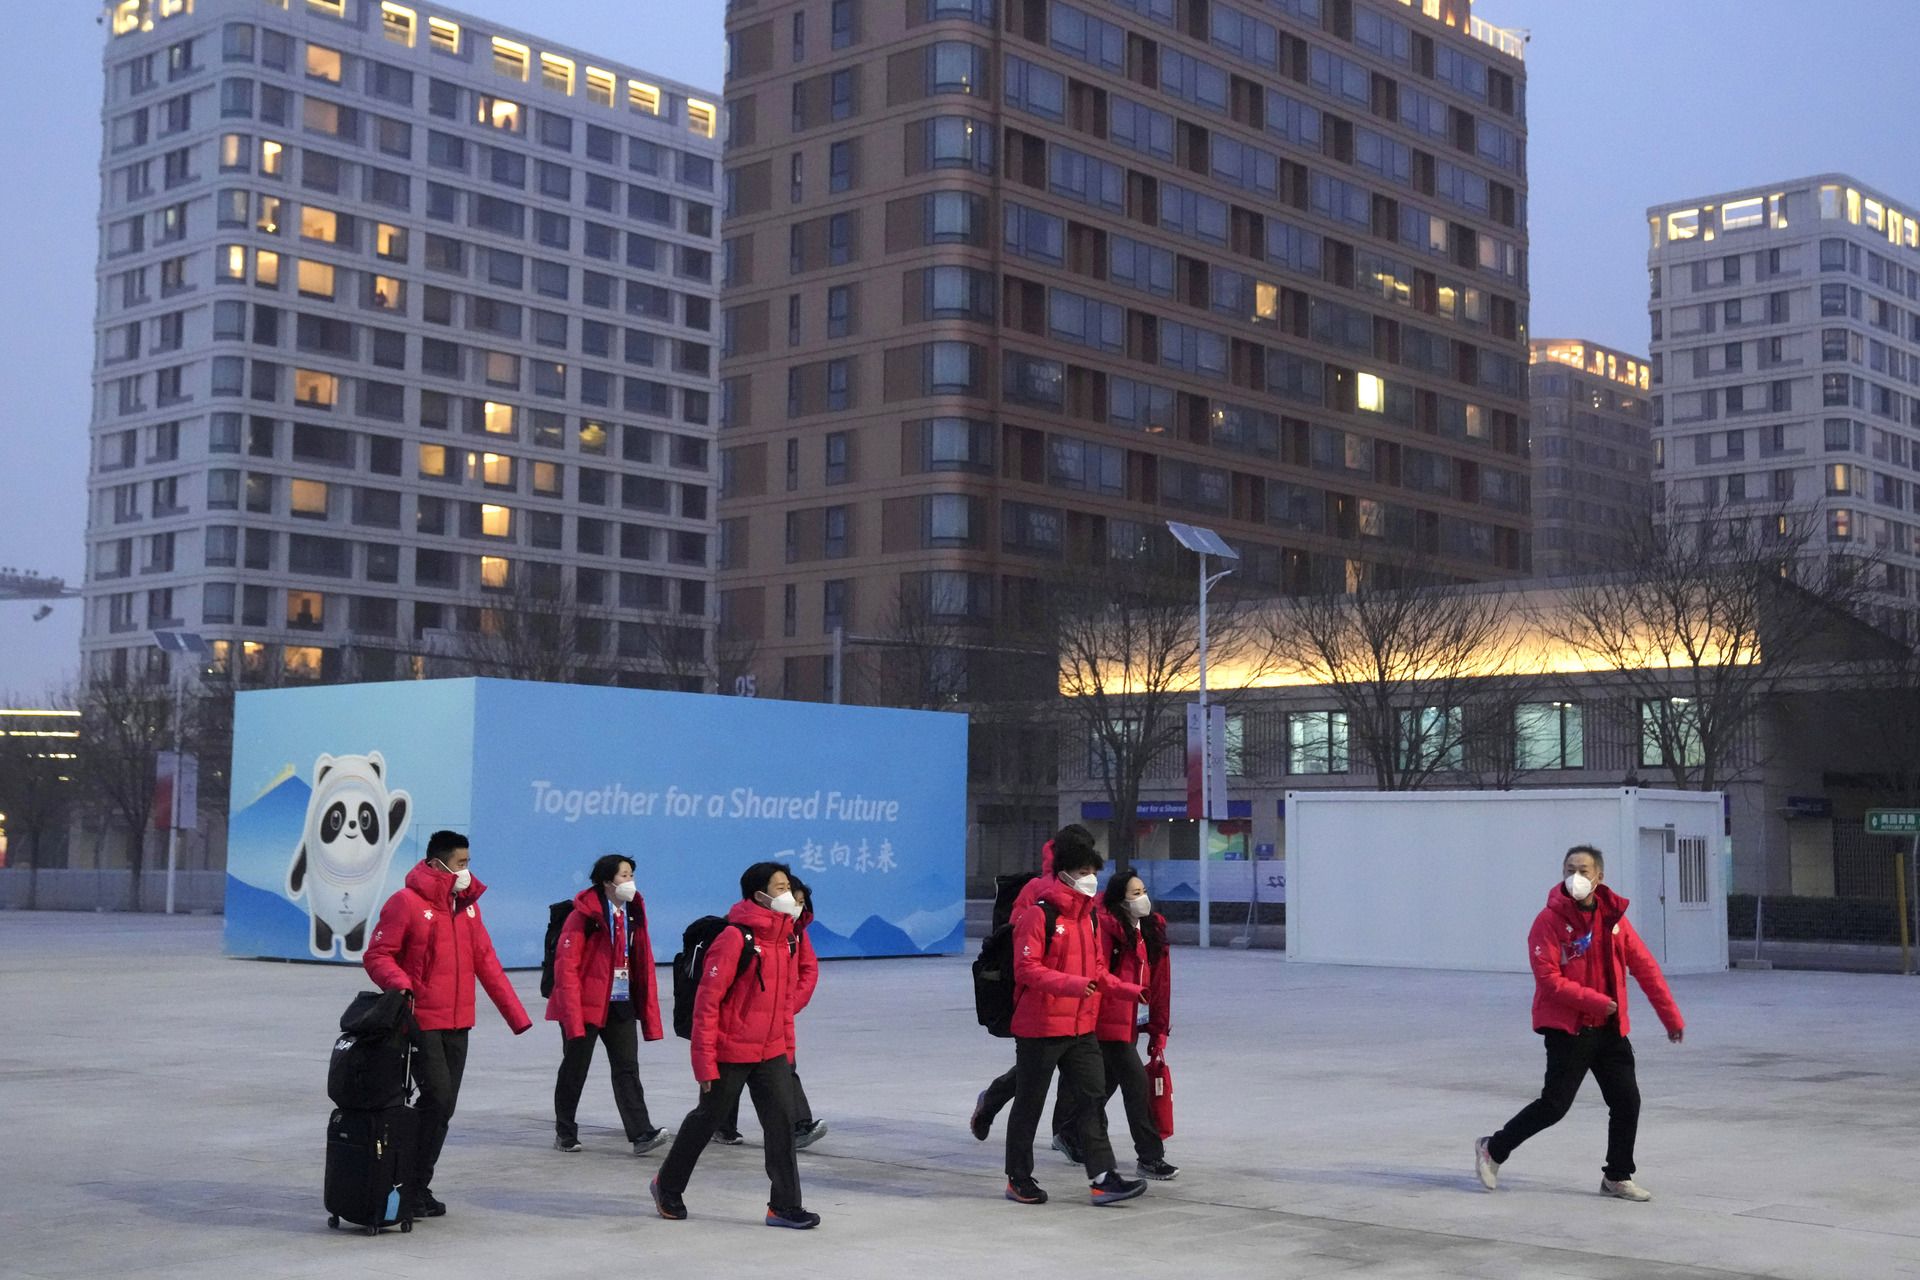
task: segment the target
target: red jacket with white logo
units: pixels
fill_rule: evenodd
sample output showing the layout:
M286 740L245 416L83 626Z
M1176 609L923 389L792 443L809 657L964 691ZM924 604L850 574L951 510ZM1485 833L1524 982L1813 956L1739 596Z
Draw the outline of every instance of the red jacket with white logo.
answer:
M795 989L793 1011L796 1015L807 1006L817 987L819 972L819 963L807 933L807 927L813 920L811 906L804 909L794 925L797 940L794 971ZM796 1060L796 1045L790 1019L787 1052L789 1060Z
M799 998L798 943L792 942L794 921L784 914L745 900L734 903L727 918L731 924L742 924L752 931L757 954L741 973L740 962L745 940L740 930L729 927L716 935L704 961L708 969L697 987L692 1018L691 1061L697 1082L718 1080L720 1063L755 1063L792 1054L793 1018Z
M597 887L590 886L574 897L572 910L556 943L553 990L546 1009L545 1020L558 1022L566 1038L579 1038L589 1026L604 1026L610 1005L615 964L628 967L630 996L644 1040L653 1041L663 1038L654 959L645 919L644 899L638 896L626 907L628 954L615 962L614 937L608 926L606 901Z
M1144 935L1136 928L1132 949L1125 946L1126 926L1102 905L1095 908L1101 950L1110 960L1117 949L1120 963L1112 969L1115 979L1133 986L1136 994L1130 997L1119 991L1103 992L1095 1035L1101 1041L1130 1042L1136 1038L1139 1015L1142 1011L1136 992L1145 987L1149 996L1144 1027L1150 1036L1163 1037L1170 1031L1170 953L1163 949L1159 965L1150 964ZM1157 915L1153 918L1164 930L1164 918Z
M1142 987L1116 978L1108 969L1106 948L1102 945L1093 916L1094 899L1067 886L1055 876L1046 876L1032 904L1017 909L1012 920L1015 988L1011 1032L1016 1039L1083 1035L1095 1031L1104 993L1113 993L1137 1002ZM1049 936L1043 903L1051 903L1058 913ZM1087 994L1088 983L1098 984L1094 994Z
M1685 1025L1657 963L1625 916L1629 902L1603 884L1594 888L1595 909L1586 911L1559 885L1555 885L1529 933L1529 958L1536 980L1532 1022L1537 1031L1552 1029L1572 1033L1607 1023L1609 1001L1617 1001L1619 1033L1629 1034L1627 972L1636 977L1664 1027L1672 1033Z
M473 1027L475 1020L474 984L476 977L516 1035L529 1029L531 1022L500 964L476 904L486 888L475 876L466 891L455 894L453 874L423 861L408 872L404 887L387 899L362 960L371 979L384 990L405 989L414 992L414 1015L421 1030L457 1030Z

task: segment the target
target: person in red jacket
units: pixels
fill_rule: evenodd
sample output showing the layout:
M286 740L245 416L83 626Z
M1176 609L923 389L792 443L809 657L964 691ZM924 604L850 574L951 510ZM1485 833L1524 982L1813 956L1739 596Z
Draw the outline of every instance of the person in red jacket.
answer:
M790 890L801 909L795 925L798 942L796 957L796 990L794 1011L796 1015L807 1006L817 985L819 970L817 956L806 933L815 916L810 890L797 876L789 874ZM814 1117L797 1068L797 1057L791 1044L788 1057L793 1064L791 1109L794 1119L794 1143L797 1150L804 1150L828 1132L827 1122ZM739 1104L737 1096L734 1105L718 1124L713 1141L722 1145L739 1145L744 1141L739 1129Z
M1111 877L1094 913L1099 932L1099 944L1118 980L1147 990L1144 1014L1138 1001L1116 992L1102 994L1096 1029L1106 1076L1101 1115L1116 1091L1120 1093L1136 1155L1136 1170L1143 1179L1172 1180L1179 1169L1165 1160L1165 1146L1152 1113L1147 1074L1136 1045L1140 1032L1147 1033L1149 1059L1161 1057L1170 1028L1170 958L1167 950L1164 917L1152 911L1152 903L1142 880L1124 868ZM1053 1113L1054 1147L1078 1164L1083 1154L1073 1145L1079 1118L1063 1080Z
M1093 1205L1113 1204L1141 1195L1146 1184L1119 1177L1101 1114L1106 1074L1094 1033L1105 993L1141 1004L1148 998L1145 989L1111 974L1092 914L1101 854L1078 844L1054 850L1055 875L1047 878L1032 903L1017 910L1013 916L1014 1000L1011 1029L1016 1042L1015 1088L1006 1141L1006 1198L1022 1204L1043 1204L1048 1197L1033 1179L1033 1139L1056 1069L1078 1120L1077 1147L1083 1154Z
M431 1183L457 1102L468 1051L468 1034L475 1021L474 985L476 977L516 1035L526 1032L532 1023L500 965L477 905L486 888L470 871L471 853L465 836L441 829L430 836L425 858L408 872L404 887L386 900L362 961L369 976L381 989L410 991L419 1034L414 1051L413 1075L419 1087L420 1128L407 1193L414 1218L445 1215L446 1206L432 1195Z
M803 1229L819 1225L820 1217L803 1209L793 1136L792 1079L793 1018L800 986L796 971L800 947L793 928L801 910L791 891L788 867L775 861L751 865L741 876L741 897L726 917L730 926L716 935L707 952L692 1012L691 1059L702 1098L687 1116L649 1189L660 1216L677 1221L688 1217L682 1196L698 1159L743 1088L749 1091L765 1135L765 1164L772 1188L765 1225Z
M1499 1168L1524 1141L1559 1121L1567 1113L1586 1075L1591 1072L1609 1108L1608 1146L1600 1193L1635 1202L1651 1200L1651 1194L1632 1180L1640 1099L1629 1032L1627 973L1634 974L1673 1043L1683 1040L1684 1022L1658 966L1625 914L1630 903L1604 885L1604 857L1598 849L1583 844L1569 850L1563 862L1563 882L1555 886L1529 932L1529 959L1537 982L1531 1021L1545 1041L1547 1063L1543 1092L1496 1133L1475 1141L1476 1172L1487 1190L1496 1190Z
M654 962L643 900L637 893L631 860L615 853L598 858L591 871L589 887L577 895L556 945L553 987L545 1017L560 1024L564 1051L555 1084L556 1148L564 1152L580 1152L576 1111L597 1040L606 1047L616 1105L635 1156L657 1149L670 1135L650 1122L637 1063L637 1036L653 1042L663 1038Z

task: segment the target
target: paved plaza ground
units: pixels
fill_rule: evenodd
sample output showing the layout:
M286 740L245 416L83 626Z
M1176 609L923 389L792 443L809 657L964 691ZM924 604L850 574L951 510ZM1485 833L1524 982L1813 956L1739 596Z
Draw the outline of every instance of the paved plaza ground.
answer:
M327 1055L339 1010L364 983L357 971L219 958L219 919L0 912L0 1277L684 1276L1001 1277L1032 1275L1694 1278L1757 1275L1867 1280L1920 1274L1920 978L1746 971L1673 981L1692 1028L1684 1046L1669 1046L1634 992L1643 1095L1640 1174L1657 1199L1638 1206L1597 1197L1605 1112L1590 1084L1568 1120L1521 1149L1490 1196L1472 1178L1470 1144L1537 1091L1543 1052L1527 1027L1528 977L1308 966L1269 952L1177 951L1173 1041L1179 1131L1169 1148L1183 1175L1128 1206L1091 1209L1077 1171L1043 1150L1038 1175L1057 1201L1034 1209L1001 1200L1001 1143L976 1144L964 1128L975 1091L1012 1059L1010 1047L974 1027L965 959L830 963L799 1031L800 1065L830 1135L800 1158L807 1204L826 1220L813 1234L771 1232L759 1224L766 1188L758 1147L709 1150L688 1190L689 1222L655 1218L643 1189L658 1160L627 1155L598 1063L582 1108L586 1153L553 1152L550 1101L559 1035L549 1023L516 1040L484 1004L461 1104L436 1185L450 1216L376 1239L326 1231L320 1200ZM642 1046L641 1064L656 1122L676 1125L694 1095L684 1041ZM514 980L538 1020L535 973Z

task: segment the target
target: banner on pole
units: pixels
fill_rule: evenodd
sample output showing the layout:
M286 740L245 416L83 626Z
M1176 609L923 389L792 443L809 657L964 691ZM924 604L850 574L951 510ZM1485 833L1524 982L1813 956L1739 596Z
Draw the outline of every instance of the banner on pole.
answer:
M1205 743L1201 713L1202 709L1196 702L1186 706L1186 818L1195 819L1203 817Z
M155 830L197 830L197 755L163 750L156 755L156 786L154 796L152 825Z

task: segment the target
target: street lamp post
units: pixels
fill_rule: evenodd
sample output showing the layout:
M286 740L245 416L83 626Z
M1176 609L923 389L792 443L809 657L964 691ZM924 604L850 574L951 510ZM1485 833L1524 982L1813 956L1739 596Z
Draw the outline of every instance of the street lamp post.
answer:
M182 728L186 668L183 662L171 661L174 692L173 737L173 767L169 805L165 907L165 914L175 914L178 837L182 816L180 809L182 780L184 775L183 732ZM210 649L200 635L186 632L154 631L154 644L173 659L191 654L203 666L210 655ZM144 832L136 834L136 839L144 839Z
M1212 766L1214 746L1208 709L1208 595L1212 587L1234 570L1230 567L1208 576L1208 555L1235 563L1240 557L1214 530L1169 520L1166 527L1180 545L1196 553L1198 560L1198 647L1199 717L1201 729L1201 809L1199 833L1199 946L1210 948L1211 901L1208 869L1210 832L1215 798L1212 793Z

